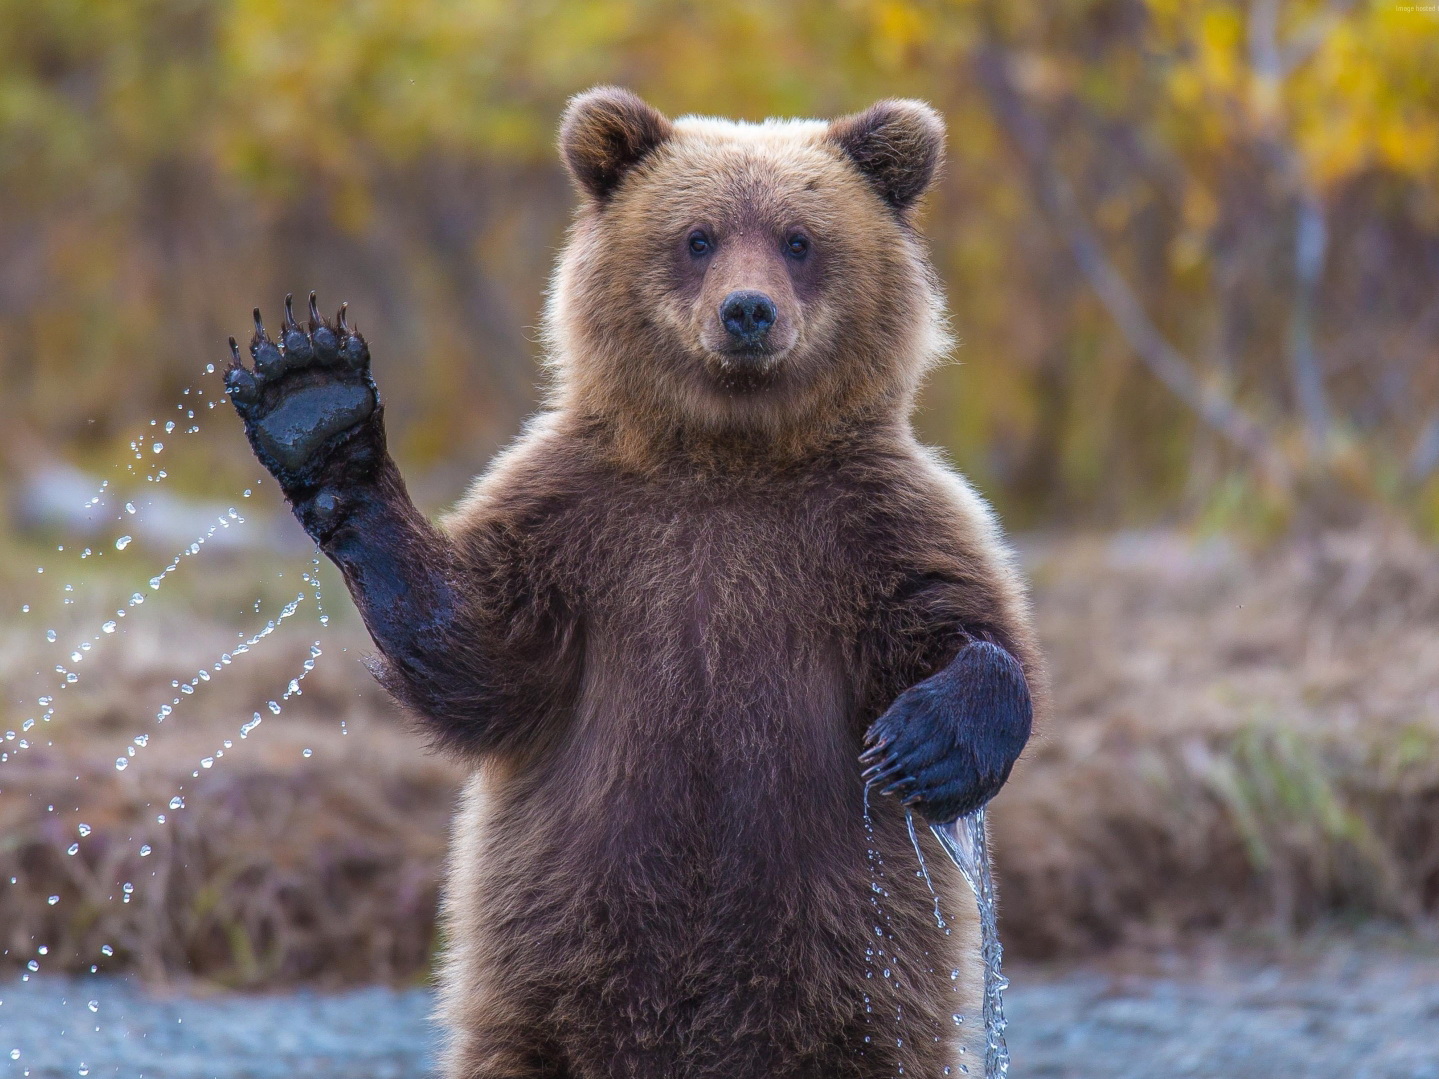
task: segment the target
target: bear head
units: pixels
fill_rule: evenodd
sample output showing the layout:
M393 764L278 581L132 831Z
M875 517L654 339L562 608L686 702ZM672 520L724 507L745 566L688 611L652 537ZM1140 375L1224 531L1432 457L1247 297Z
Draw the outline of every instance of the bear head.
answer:
M837 121L768 121L756 125L693 116L670 120L627 90L599 87L571 100L560 130L560 153L583 200L551 288L545 324L559 407L609 425L636 444L679 439L698 444L780 448L812 445L859 421L887 422L907 415L923 371L948 348L942 297L912 216L943 158L944 127L934 110L918 101L889 100Z

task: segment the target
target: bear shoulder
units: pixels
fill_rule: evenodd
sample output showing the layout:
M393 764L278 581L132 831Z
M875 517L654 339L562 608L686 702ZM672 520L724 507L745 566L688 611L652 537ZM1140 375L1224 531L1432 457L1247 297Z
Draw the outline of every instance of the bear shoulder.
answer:
M526 529L555 514L593 488L593 459L569 432L558 413L541 411L529 420L520 434L493 458L485 470L471 482L464 496L440 519L441 528L460 543L475 534L499 528Z

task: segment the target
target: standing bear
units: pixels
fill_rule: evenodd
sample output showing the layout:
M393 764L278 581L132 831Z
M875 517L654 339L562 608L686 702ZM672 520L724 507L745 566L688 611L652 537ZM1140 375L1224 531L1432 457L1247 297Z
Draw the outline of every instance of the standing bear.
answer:
M922 1079L982 1071L977 933L971 897L930 833L909 815L949 822L993 797L1025 744L1043 680L1023 589L989 510L960 477L917 441L908 420L923 373L947 348L942 299L913 216L943 156L943 124L928 105L895 99L834 122L670 120L625 90L600 88L574 98L564 116L559 145L582 202L554 279L545 322L552 386L545 406L438 528L417 511L389 454L366 342L345 320L286 318L275 342L257 320L247 368L236 350L225 381L257 456L276 478L306 531L339 567L378 649L375 674L435 739L474 768L455 830L444 906L448 951L441 978L449 1079ZM940 901L920 876L916 836Z

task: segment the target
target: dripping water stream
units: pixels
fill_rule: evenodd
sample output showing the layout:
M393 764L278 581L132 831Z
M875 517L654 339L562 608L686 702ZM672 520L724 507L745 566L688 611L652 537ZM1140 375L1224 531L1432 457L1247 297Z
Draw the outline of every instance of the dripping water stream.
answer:
M977 902L981 932L981 955L984 965L982 1016L986 1034L985 1079L1003 1079L1008 1075L1010 1060L1004 1032L1007 1025L1004 1015L1002 994L1009 984L1002 972L1002 948L997 929L997 910L987 840L985 809L980 809L947 825L932 825L931 829L973 890ZM918 843L911 826L911 834L918 852Z

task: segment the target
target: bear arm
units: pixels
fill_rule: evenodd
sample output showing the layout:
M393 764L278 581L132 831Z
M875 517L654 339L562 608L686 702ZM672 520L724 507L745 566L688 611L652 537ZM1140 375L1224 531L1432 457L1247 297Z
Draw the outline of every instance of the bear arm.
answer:
M980 582L930 572L913 576L882 606L870 647L869 663L876 676L875 718L864 734L866 748L861 757L864 781L917 807L933 823L947 822L982 806L1000 790L1031 734L1034 710L1024 662L1029 636L1028 624L1006 615L1004 601Z
M989 642L1015 658L1031 682L1040 679L1039 658L1026 614L993 587L976 578L953 572L931 570L905 573L899 585L872 611L871 628L864 645L868 667L874 673L878 698L874 703L883 708L904 689L948 667L964 647L976 641Z
M462 752L491 752L523 739L541 716L555 709L567 680L558 668L563 657L574 652L571 631L548 625L505 595L503 566L473 566L470 554L427 519L412 503L396 465L386 456L372 482L346 490L344 520L325 537L321 549L339 567L379 654L369 662L373 673L391 695L424 723L439 746Z

